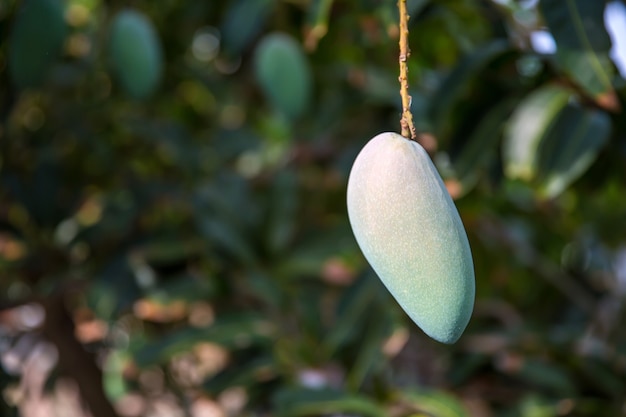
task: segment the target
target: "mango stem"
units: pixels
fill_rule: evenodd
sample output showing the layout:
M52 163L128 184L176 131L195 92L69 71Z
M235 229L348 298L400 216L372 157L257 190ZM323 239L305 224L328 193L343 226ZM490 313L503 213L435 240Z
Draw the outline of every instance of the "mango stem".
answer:
M406 4L406 0L398 0L399 18L399 61L400 73L399 77L400 87L400 93L402 101L402 113L400 121L401 129L401 135L406 138L409 138L413 140L417 140L416 130L413 123L413 117L411 111L411 96L409 95L408 74L408 67L407 62L410 55L410 49L408 43L408 34L409 36L408 23L409 17L407 11Z

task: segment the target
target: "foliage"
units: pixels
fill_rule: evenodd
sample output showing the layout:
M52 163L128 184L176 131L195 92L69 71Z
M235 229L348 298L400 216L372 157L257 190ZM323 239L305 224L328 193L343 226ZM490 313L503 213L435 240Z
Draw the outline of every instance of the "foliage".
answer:
M311 0L133 1L132 8L147 26L139 33L156 33L149 59L163 72L144 90L134 91L123 74L129 54L109 45L113 21L128 10L128 2L92 0L3 0L0 4L0 280L3 358L0 379L6 383L4 416L30 400L15 393L27 358L43 352L32 347L46 341L55 345L57 369L46 374L48 390L67 376L77 382L95 417L129 412L128 399L145 399L137 415L155 415L158 402L168 401L183 409L212 404L229 415L490 416L615 416L623 412L626 372L626 333L622 325L626 289L625 106L626 86L609 55L612 42L602 21L605 1L542 0L534 7L512 0L414 0L409 2L412 55L408 64L415 122L457 204L470 238L477 279L476 310L465 334L455 346L440 345L424 336L400 310L364 260L351 233L346 214L345 189L351 162L368 139L383 131L398 131L400 110L395 2ZM64 28L39 24L31 9L63 7ZM532 34L541 29L553 34L557 52L543 54L533 49ZM281 44L264 53L269 38ZM286 71L286 65L300 67L297 75ZM57 41L64 49L55 57Z

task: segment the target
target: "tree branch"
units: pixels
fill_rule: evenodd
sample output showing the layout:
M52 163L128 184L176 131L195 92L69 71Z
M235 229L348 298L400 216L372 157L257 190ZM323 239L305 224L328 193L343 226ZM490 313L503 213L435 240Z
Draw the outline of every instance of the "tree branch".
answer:
M46 316L43 331L45 337L54 344L58 351L60 368L68 376L75 380L79 388L82 397L94 417L118 417L117 413L105 394L102 382L103 375L96 363L94 355L86 351L74 335L74 323L66 309L63 296L54 296L47 299L43 304Z

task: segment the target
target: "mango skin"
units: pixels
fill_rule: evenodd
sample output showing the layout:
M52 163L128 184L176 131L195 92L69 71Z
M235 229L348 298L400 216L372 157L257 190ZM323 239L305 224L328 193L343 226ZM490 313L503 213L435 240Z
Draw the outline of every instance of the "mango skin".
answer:
M396 300L414 322L428 335L439 342L450 344L458 340L469 322L473 309L475 294L475 280L471 251L465 230L457 210L429 156L419 144L394 133L382 133L370 140L355 159L349 178L347 192L348 215L356 240L369 263Z
M260 41L255 52L255 74L260 87L273 107L278 110L290 119L296 119L303 115L309 107L311 99L313 80L308 60L297 41L289 35L282 33L270 33Z
M124 9L115 16L111 24L109 43L112 68L122 86L130 96L136 99L145 99L151 96L159 86L163 73L163 52L158 35L151 21L140 12L130 9Z

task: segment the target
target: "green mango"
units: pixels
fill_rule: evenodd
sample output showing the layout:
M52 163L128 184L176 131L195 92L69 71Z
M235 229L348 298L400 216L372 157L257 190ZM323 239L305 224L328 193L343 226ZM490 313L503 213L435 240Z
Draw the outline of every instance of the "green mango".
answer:
M163 71L163 56L161 44L156 31L149 19L137 11L127 9L118 13L113 20L110 28L109 49L112 68L119 82L129 95L137 99L147 98L156 90L161 80Z
M257 80L266 97L275 108L290 119L294 119L300 116L307 110L310 103L312 88L312 77L308 61L298 42L288 35L280 33L274 33L266 36L258 45L255 52L255 71Z
M394 133L382 133L370 140L357 156L350 173L347 191L348 213L353 232L364 255L387 288L412 320L429 336L438 341L449 344L457 341L468 324L473 309L475 294L475 282L472 255L465 230L457 210L440 176L425 150L417 143Z
M67 26L64 19L64 10L60 0L24 0L17 15L9 38L8 57L8 68L13 83L19 88L29 88L38 87L42 85L50 69L61 54L67 31Z

